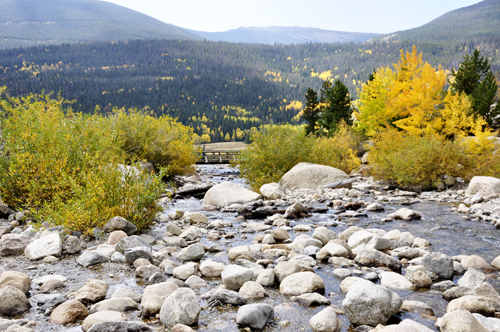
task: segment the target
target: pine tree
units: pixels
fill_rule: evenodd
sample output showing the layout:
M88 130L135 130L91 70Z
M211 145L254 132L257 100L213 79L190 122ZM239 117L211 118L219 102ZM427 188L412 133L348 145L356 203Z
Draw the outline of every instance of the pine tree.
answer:
M318 121L319 125L328 131L328 135L331 135L335 133L341 121L347 122L345 123L351 126L352 122L351 116L352 112L351 104L352 100L349 94L348 89L344 83L337 79L332 86L331 83L327 81L329 84L324 84L322 91L322 99L324 99L325 106L322 109L321 119Z
M318 97L316 92L312 88L308 88L305 95L306 99L306 106L302 112L302 118L308 122L306 126L306 135L317 132L315 128L317 123L320 118L320 113Z

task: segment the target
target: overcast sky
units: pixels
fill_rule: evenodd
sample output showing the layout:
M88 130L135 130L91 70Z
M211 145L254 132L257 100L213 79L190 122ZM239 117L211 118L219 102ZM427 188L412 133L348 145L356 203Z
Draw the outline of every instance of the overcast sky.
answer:
M185 28L196 30L213 32L252 26L260 27L271 26L289 26L312 27L340 31L386 33L418 27L452 10L472 5L481 1L475 0L418 0L414 1L402 0L175 0L109 0L107 1L136 10L168 23Z

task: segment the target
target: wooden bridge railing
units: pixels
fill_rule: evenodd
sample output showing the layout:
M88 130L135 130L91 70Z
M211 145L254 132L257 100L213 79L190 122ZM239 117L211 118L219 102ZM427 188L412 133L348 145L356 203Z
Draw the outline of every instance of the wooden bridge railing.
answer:
M228 163L236 159L236 157L242 152L238 150L211 150L209 151L203 151L201 157L197 162L197 164L209 164Z

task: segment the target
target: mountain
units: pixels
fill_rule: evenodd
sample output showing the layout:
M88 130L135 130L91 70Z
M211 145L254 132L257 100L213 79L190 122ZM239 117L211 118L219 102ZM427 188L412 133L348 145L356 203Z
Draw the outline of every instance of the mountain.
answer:
M323 43L365 42L369 39L381 35L376 33L369 33L347 32L326 30L315 28L291 27L239 27L241 28L220 32L208 32L189 30L192 32L210 41L221 41L238 43L281 44Z
M171 39L194 40L202 38L186 30L173 25L162 22L151 17L121 6L102 1L89 0L0 0L0 48L26 47L34 45L102 41L111 41L141 39Z
M432 42L445 42L468 39L495 38L500 37L500 0L485 0L477 4L451 11L428 23L420 27L408 30L398 32L375 38L377 40L392 40L390 41L403 40L423 41Z

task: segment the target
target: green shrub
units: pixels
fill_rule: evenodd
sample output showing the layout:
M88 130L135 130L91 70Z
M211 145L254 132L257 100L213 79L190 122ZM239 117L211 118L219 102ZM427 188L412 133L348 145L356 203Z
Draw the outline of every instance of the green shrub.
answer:
M115 109L113 113L109 116L110 125L117 133L120 148L125 152L129 162L146 161L153 163L156 168L163 167L168 175L172 176L185 173L191 171L193 166L199 157L198 150L195 146L192 138L193 134L192 128L182 125L168 115L157 117L132 109L128 111L121 109Z
M150 225L153 217L160 209L155 203L163 189L160 177L163 173L157 176L138 173L134 175L124 175L117 166L125 161L125 156L118 143L120 138L116 131L109 127L109 120L97 115L88 116L74 113L67 106L67 102L60 98L52 99L48 95L26 97L19 99L5 96L5 88L0 88L0 108L3 112L2 127L2 150L0 154L0 191L5 202L15 208L27 210L38 220L44 220L56 225L63 225L71 229L90 233L94 227L102 227L111 217L120 216L128 219L142 229Z

